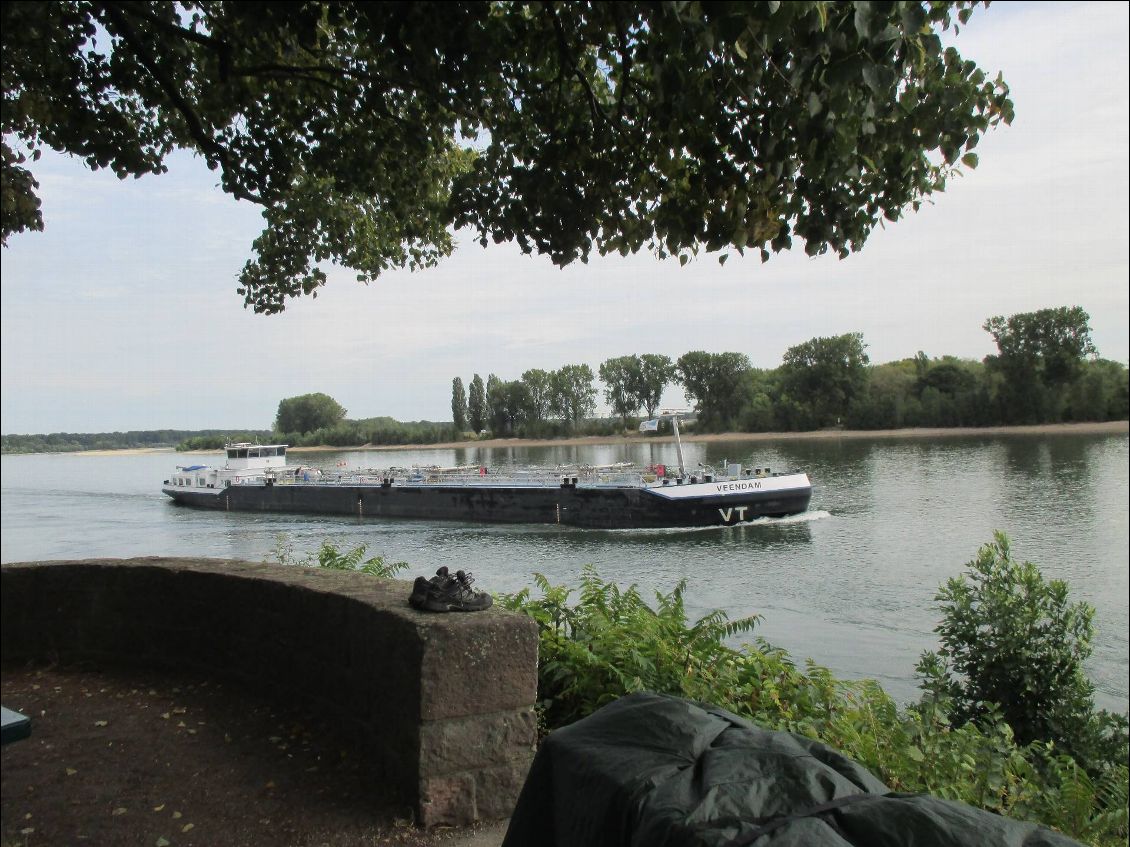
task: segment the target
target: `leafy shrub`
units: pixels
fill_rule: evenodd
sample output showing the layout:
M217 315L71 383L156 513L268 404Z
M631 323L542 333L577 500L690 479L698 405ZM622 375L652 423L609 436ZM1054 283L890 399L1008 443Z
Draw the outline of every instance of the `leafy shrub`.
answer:
M948 703L955 726L998 712L1022 745L1035 741L1052 742L1093 772L1127 761L1126 718L1094 709L1094 689L1082 666L1091 652L1094 610L1087 603L1069 603L1067 584L1059 580L1046 581L1033 563L1013 560L1008 537L999 531L968 565L969 572L948 580L936 597L944 617L936 629L941 643L939 651L924 653L917 668L929 697Z
M573 722L622 695L641 690L656 691L703 699L717 691L718 674L724 672L733 652L724 646L723 638L752 630L757 618L728 621L724 613L717 611L688 626L683 599L685 580L668 594L656 594L657 607L654 611L644 601L634 585L626 590L602 580L590 566L583 574L578 605L568 606L571 590L550 584L541 573L533 577L544 596L531 601L529 589L500 598L500 606L529 614L539 624L539 705L550 728Z
M922 703L901 709L876 681L842 681L810 661L800 670L786 652L761 640L735 648L728 642L755 629L757 616L731 621L718 610L690 624L683 605L684 581L668 594L656 592L654 608L646 603L635 585L623 590L586 567L575 602L572 589L551 584L542 574L533 577L542 596L533 598L529 589L499 598L499 606L529 614L539 626L538 713L545 731L570 723L630 691L649 690L714 703L772 729L794 731L824 742L867 767L896 792L926 792L1018 818L1044 823L1097 845L1126 844L1128 771L1125 763L1110 766L1097 777L1047 743L1017 744L1012 729L996 708L986 708L979 722L955 722L945 698L927 697Z
M388 562L380 555L364 559L368 546L363 544L342 553L333 542L323 541L318 551L296 559L293 549L293 545L283 534L276 537L275 558L282 564L306 567L317 567L334 570L354 570L381 578L391 578L409 566L407 562Z

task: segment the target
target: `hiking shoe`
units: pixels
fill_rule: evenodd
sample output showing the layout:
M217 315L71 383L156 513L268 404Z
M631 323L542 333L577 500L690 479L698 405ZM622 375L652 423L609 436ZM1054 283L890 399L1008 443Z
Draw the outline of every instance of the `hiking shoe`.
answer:
M471 574L459 570L453 578L446 572L446 568L441 568L445 573L442 578L437 571L437 578L432 581L422 606L425 610L439 612L457 611L468 612L485 610L492 605L493 599L489 593L472 588L474 580Z
M453 578L449 576L449 572L447 566L442 566L436 571L436 575L429 579L420 575L415 579L408 603L414 608L421 610L425 610L425 604L429 591L435 588L444 588Z
M422 609L429 589L432 586L428 579L422 576L418 576L414 582L412 591L409 598L409 603L413 608Z

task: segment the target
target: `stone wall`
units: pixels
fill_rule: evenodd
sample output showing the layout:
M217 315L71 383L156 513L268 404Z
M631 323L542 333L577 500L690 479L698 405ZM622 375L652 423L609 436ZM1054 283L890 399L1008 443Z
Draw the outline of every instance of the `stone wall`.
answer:
M4 665L42 659L205 671L281 698L295 698L333 713L355 730L379 779L394 796L415 806L420 825L460 824L509 816L533 756L536 734L533 706L536 690L537 630L530 618L494 609L471 614L426 614L407 606L410 583L354 573L225 560L147 558L3 564L2 569L2 660Z

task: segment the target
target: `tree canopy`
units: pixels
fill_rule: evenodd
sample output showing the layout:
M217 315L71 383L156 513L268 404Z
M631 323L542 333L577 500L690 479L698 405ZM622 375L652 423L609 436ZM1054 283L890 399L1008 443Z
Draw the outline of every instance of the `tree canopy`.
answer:
M943 186L959 164L974 168L980 135L1014 113L1006 84L943 44L940 32L966 23L974 4L966 2L455 2L245 2L43 0L2 5L3 86L2 237L44 227L33 164L45 146L125 177L164 172L169 152L183 147L203 156L225 193L262 206L265 225L238 280L246 305L269 314L326 283L325 262L351 267L364 282L391 268L431 266L452 251L454 228L469 227L484 244L511 240L562 265L591 254L648 250L685 261L699 251L758 249L763 260L801 240L808 254L858 251L881 219L896 220Z
M869 358L865 351L862 333L855 332L827 338L816 338L788 349L783 357L783 387L795 402L804 404L807 408L807 425L818 428L840 423L866 383Z
M1098 355L1091 337L1088 313L1079 306L1043 309L1035 312L1014 314L1008 318L993 316L982 327L993 336L999 351L998 361L1004 369L1026 370L1034 374L1045 384L1050 386L1063 385L1077 376L1086 357Z
M566 421L576 428L584 418L595 412L595 400L598 392L594 385L595 376L588 364L572 364L563 366L552 374L553 402L554 410Z
M486 422L486 394L484 384L479 374L474 374L470 386L468 405L468 421L473 431L477 433L483 429Z
M1028 423L1056 414L1059 406L1067 400L1065 388L1081 374L1085 360L1098 354L1091 338L1088 313L1079 306L1042 309L1035 312L990 317L982 327L993 336L1000 354L985 359L988 366L1006 376L1009 388L1004 399L1007 404L1007 417L1011 422Z
M604 395L613 412L620 417L626 429L629 417L635 414L640 407L641 403L636 390L642 379L642 370L640 357L636 355L610 358L600 364L598 371L600 379L606 384Z
M668 356L659 354L642 354L640 357L639 380L636 386L636 393L640 403L646 411L648 418L653 418L659 406L666 386L675 378L675 367Z
M690 351L677 359L675 379L684 387L684 395L688 401L693 401L705 425L714 428L727 428L733 426L742 407L748 401L749 389L747 377L752 367L746 354L733 352L713 353L702 351Z
M340 423L345 418L346 410L331 397L323 393L312 393L284 399L279 403L275 423L275 430L280 433L294 433L303 434Z
M452 383L452 399L451 404L453 420L453 426L457 432L462 432L466 427L468 411L467 396L461 378L455 377Z

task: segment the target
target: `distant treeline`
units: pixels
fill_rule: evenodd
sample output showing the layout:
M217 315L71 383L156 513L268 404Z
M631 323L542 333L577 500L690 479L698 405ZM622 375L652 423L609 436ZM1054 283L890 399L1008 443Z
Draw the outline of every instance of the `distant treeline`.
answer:
M402 422L384 416L360 420L343 420L332 426L319 428L304 434L293 432L275 435L291 446L328 446L347 447L363 445L421 445L468 440L469 434L454 427L452 423L424 421ZM618 435L622 432L619 419L589 419L582 422L579 428L569 430L569 434L592 435ZM549 436L565 434L562 427L545 433Z
M674 360L659 354L630 355L607 360L598 367L604 396L623 428L632 429L641 411L652 417L668 385L679 386L697 413L697 432L737 431L742 432L805 431L836 427L865 430L917 427L977 427L1127 419L1130 414L1130 384L1127 365L1099 358L1090 336L1089 315L1075 306L987 319L983 327L997 342L998 353L979 361L947 356L930 358L924 351L911 358L872 366L861 332L813 339L788 349L779 368L754 369L745 353L692 351ZM485 384L477 373L467 393L459 376L452 383L453 419L498 435L537 436L583 431L584 417L595 407L595 376L586 365L567 365L557 371L530 370L510 382L491 374Z
M173 448L184 449L183 444L192 443L194 449L206 449L211 446L221 447L226 439L243 440L270 439L271 433L267 430L257 430L238 432L227 430L183 430L164 429L154 430L101 433L60 433L23 435L17 434L0 436L3 454L54 452L73 452L87 450L105 450L147 448Z
M606 360L598 369L604 397L616 417L596 419L597 377L587 364L568 364L555 371L529 370L516 380L474 375L467 392L460 377L452 380L452 421L403 422L384 416L349 421L344 408L327 394L313 393L281 400L272 431L143 431L91 434L3 435L3 453L175 446L181 450L219 449L229 440L285 443L294 446L337 446L428 444L475 439L481 436L554 437L568 435L616 435L635 429L641 412L653 417L668 386L679 386L697 414L691 427L698 432L808 431L834 427L867 430L919 427L969 427L1120 420L1130 417L1130 371L1125 364L1099 358L1090 336L1089 315L1079 307L1063 307L988 319L983 326L997 344L998 352L979 361L948 356L930 358L924 351L911 358L872 366L861 332L813 339L786 350L779 368L754 369L745 353L692 351L674 360L659 354L628 355Z
M307 432L296 430L276 432L280 440L293 446L327 446L348 447L368 444L379 445L429 444L456 440L451 423L424 421L402 422L389 417L376 417L367 419L351 420L342 419L332 425L320 426Z
M252 443L268 443L274 441L274 434L269 430L231 431L222 431L210 430L200 432L176 444L176 450L181 451L202 451L223 449L229 443L247 442Z

